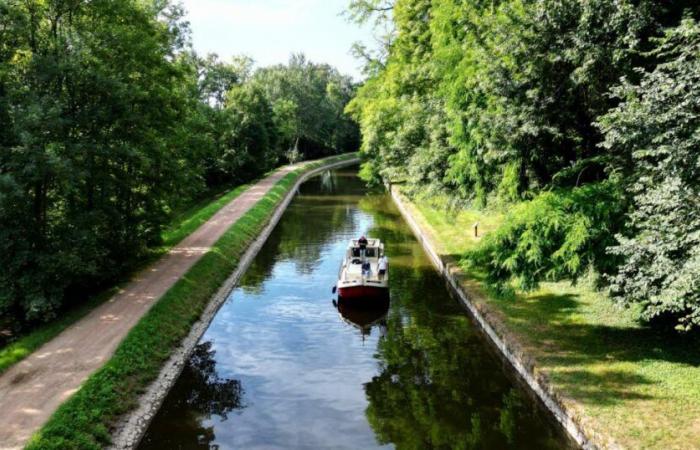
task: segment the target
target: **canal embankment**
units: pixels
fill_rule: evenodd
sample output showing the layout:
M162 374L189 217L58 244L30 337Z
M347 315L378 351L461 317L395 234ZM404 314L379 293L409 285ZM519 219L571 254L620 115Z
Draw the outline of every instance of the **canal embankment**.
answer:
M574 415L564 405L557 401L557 397L545 379L537 375L535 362L522 349L518 343L498 321L493 319L492 314L475 297L475 293L470 291L463 284L463 279L461 271L453 258L443 257L436 251L435 238L429 234L425 228L420 226L415 217L416 213L407 201L396 187L389 187L393 199L419 241L435 266L446 279L450 287L469 311L479 326L527 384L531 388L573 439L584 448L593 447L592 443L575 420Z
M589 281L546 283L537 291L500 297L479 273L462 259L462 255L477 247L485 229L497 227L499 219L489 211L450 211L439 203L439 199L409 198L401 194L400 186L393 186L392 196L436 266L494 344L567 431L582 447L593 448L699 448L698 401L700 391L697 338L651 328L636 321L632 311L619 309ZM479 236L475 237L472 227L476 221L480 224Z
M213 296L243 260L247 250L293 195L298 181L317 171L354 162L356 155L351 154L303 164L282 171L249 188L247 197L256 198L254 203L220 212L203 226L224 227L209 247L189 246L183 250L189 256L196 254L182 276L174 277L170 286L162 296L147 298L138 304L151 302L137 322L107 360L96 359L89 362L102 367L81 384L79 379L75 388L62 391L59 401L65 401L29 442L27 448L102 448L110 444L115 424L138 405L142 393L158 376L163 366L203 314ZM105 316L99 310L85 318L96 315L97 321L118 322L121 318L116 315ZM92 337L92 344L85 339L73 347L97 344L103 338L98 331ZM233 221L223 225L221 215L231 214ZM35 429L19 424L18 428L25 431ZM60 372L53 377L65 379ZM80 329L82 320L73 327ZM148 271L159 274L164 271Z

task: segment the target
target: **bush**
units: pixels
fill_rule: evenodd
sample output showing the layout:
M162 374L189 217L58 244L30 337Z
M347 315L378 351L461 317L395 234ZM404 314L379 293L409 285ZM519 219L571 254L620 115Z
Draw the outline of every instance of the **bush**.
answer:
M507 215L502 226L492 233L485 236L478 248L466 255L466 263L486 268L489 282L502 286L512 281L518 289L528 290L535 289L540 281L553 281L568 278L576 280L591 266L602 272L610 269L614 264L605 249L614 242L614 234L617 230L624 212L620 190L616 183L608 181L565 190L545 192L531 200L516 204Z

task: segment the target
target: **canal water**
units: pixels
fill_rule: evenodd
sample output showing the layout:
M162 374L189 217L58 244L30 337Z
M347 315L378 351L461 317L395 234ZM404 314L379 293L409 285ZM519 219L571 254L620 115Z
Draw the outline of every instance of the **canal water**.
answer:
M387 194L368 192L354 168L327 172L305 182L242 280L218 312L142 441L140 449L275 448L338 449L398 448L403 449L557 449L574 447L541 405L519 385L473 324L458 301L451 296ZM390 262L391 307L385 312L337 311L331 293L348 240L363 234L383 239Z

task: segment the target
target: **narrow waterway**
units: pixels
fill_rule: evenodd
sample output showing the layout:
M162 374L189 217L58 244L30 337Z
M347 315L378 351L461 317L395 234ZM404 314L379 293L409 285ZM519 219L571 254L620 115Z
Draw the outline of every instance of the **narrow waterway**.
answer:
M447 289L387 195L368 192L353 168L328 172L305 183L242 280L215 317L142 442L141 449L273 448L346 449L374 448L427 449L433 448L456 449L557 449L574 447L542 407L518 384ZM331 293L348 240L363 234L384 240L390 261L391 303L388 312L372 314L344 311L342 316L334 306Z

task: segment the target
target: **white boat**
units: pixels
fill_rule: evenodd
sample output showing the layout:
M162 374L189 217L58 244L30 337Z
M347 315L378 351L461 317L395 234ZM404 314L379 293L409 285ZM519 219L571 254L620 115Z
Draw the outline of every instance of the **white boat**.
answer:
M385 307L389 299L388 291L389 283L388 265L384 259L385 272L380 273L380 258L384 257L384 246L379 239L368 238L365 246L361 244L359 239L351 240L347 248L345 256L340 269L337 287L339 303L360 307Z

